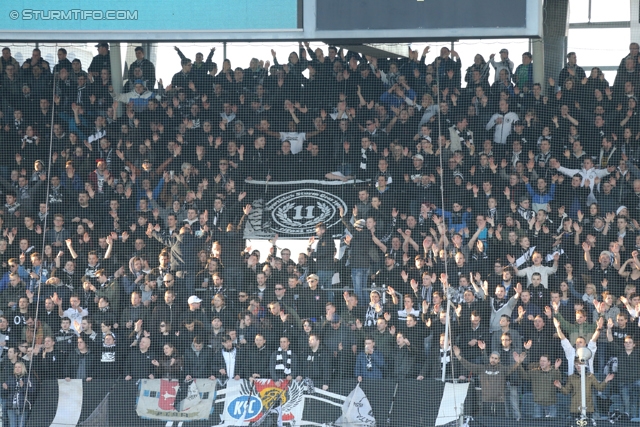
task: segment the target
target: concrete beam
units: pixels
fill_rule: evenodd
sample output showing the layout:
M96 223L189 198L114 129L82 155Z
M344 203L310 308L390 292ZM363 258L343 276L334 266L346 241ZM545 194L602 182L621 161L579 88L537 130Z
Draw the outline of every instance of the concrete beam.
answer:
M573 23L569 23L569 29L599 29L630 28L631 24L630 21L611 21L609 22L595 22Z
M110 54L111 76L111 80L114 92L118 94L122 93L123 83L123 69L121 57L121 47L119 42L112 42L110 45ZM121 116L123 108L117 108L118 116Z
M565 58L566 54L569 16L569 0L546 0L544 4L543 15L544 67L544 78L541 82L544 89L546 86L546 78L551 77L557 80L559 73L564 67L566 62ZM534 64L536 59L534 55Z

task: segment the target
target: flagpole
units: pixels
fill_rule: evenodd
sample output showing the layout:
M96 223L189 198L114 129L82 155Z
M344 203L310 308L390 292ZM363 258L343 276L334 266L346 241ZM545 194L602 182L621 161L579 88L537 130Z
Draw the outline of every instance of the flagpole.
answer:
M451 297L448 292L451 286L448 282L448 267L447 263L448 257L447 253L448 249L447 247L443 247L444 251L444 271L447 276L447 282L443 284L443 290L447 298L446 318L444 344L444 360L442 366L442 382L445 382L446 377L447 355L447 350L449 343L450 321ZM446 224L444 215L445 209L444 186L444 177L443 154L444 148L439 137L438 139L439 159L440 173L440 199L442 207L442 220L444 224ZM436 72L438 85L438 89L437 93L438 97L438 107L441 101L440 80L439 67L440 63L438 63ZM441 112L438 108L438 134L442 136L442 121ZM446 225L445 230L442 235L446 234ZM448 285L446 289L445 288L444 284Z
M246 419L247 412L249 408L251 398L252 398L254 390L253 377L251 377L249 381L250 391L244 406L242 415L238 422L241 427L244 423Z
M444 356L442 365L442 369L441 382L445 382L446 377L447 355L447 351L449 344L450 319L451 298L447 294L446 322L445 325L444 348Z

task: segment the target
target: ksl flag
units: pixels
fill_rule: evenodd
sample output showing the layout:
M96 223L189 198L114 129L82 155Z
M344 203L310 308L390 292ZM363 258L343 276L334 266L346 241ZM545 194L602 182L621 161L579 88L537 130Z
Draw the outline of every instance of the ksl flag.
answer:
M227 387L225 391L225 407L222 417L224 422L230 425L249 425L253 423L264 422L264 418L272 414L277 414L277 418L283 422L298 423L302 421L304 406L304 399L305 385L296 381L283 381L278 384L274 381L269 379L257 379L252 383L246 380L231 380L227 382Z
M183 421L204 420L208 419L212 411L216 390L216 382L208 379L197 379L190 382L173 381L162 379L147 380L140 381L139 394L136 411L138 415L142 418L166 421Z

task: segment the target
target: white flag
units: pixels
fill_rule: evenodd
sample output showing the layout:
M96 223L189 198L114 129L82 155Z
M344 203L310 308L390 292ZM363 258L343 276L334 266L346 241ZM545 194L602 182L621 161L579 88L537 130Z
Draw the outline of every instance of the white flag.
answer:
M202 399L201 399L198 388L195 381L192 381L188 387L187 396L179 403L179 407L175 409L181 412L186 411L191 408L194 407L200 403Z
M347 397L342 407L342 415L335 423L334 425L346 427L375 426L376 422L373 416L371 405L358 383L356 387Z

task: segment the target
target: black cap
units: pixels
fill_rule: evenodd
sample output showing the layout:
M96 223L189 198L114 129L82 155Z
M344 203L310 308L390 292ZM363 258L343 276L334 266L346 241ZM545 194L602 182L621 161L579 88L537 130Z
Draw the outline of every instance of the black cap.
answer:
M98 48L102 47L106 47L108 50L109 46L109 43L105 42L101 42L97 44L94 46Z

